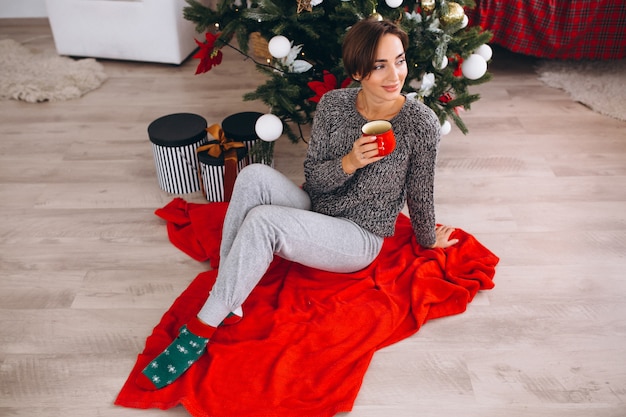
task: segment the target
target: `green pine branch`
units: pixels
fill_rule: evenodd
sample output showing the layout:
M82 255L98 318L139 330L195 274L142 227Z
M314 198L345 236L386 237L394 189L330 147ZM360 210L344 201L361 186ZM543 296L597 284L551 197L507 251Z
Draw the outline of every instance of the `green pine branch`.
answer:
M341 45L347 29L359 20L369 17L374 11L399 24L409 34L410 45L407 51L408 73L404 91L418 93L423 101L436 113L440 121L451 120L465 134L468 128L454 109L461 108L469 110L473 102L479 100L479 94L469 94L469 88L490 80L491 76L488 72L478 80L470 80L458 75L459 60L465 59L480 46L490 41L492 34L477 27L461 28L461 21L444 24L441 18L448 12L450 0L437 0L435 10L429 12L419 7L422 0L405 0L401 8L391 8L382 0L327 0L307 11L297 12L297 2L293 0L243 0L241 6L234 5L234 0L220 0L213 10L194 0L187 0L188 5L184 10L184 18L194 22L199 31L208 30L221 33L218 48L229 45L248 57L250 35L256 31L268 41L275 35L282 35L293 41L293 46L302 45L302 55L297 57L313 65L311 69L302 73L292 73L277 59L269 63L253 60L258 70L266 77L266 81L251 92L244 95L244 100L260 100L283 121L288 138L295 142L302 139L300 125L311 123L317 104L308 100L315 94L308 86L309 82L322 80L324 71L330 71L340 83L345 76L341 60ZM420 86L426 74L434 74L435 84L429 94L422 94ZM472 0L454 0L460 5L473 8L476 3ZM453 98L446 103L439 99L447 93ZM445 57L449 60L448 66L440 70ZM298 133L293 130L292 125L298 126ZM404 8L414 13L408 15Z

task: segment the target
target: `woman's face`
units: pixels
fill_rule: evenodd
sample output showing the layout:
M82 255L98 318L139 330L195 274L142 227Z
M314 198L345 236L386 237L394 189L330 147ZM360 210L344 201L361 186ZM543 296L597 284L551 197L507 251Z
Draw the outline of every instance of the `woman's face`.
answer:
M386 34L381 37L377 46L375 63L371 73L365 78L361 80L361 86L364 91L369 97L384 101L395 100L400 94L408 72L403 45L400 39L396 36L392 34Z

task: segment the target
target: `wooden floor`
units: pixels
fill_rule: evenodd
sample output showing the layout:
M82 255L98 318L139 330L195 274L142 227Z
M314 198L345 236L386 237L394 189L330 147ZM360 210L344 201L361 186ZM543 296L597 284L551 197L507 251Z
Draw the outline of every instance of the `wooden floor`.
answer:
M474 89L483 98L463 115L471 132L466 137L455 130L443 139L438 167L436 197L438 220L466 230L501 257L494 290L479 294L465 314L429 322L417 335L376 353L350 417L590 417L624 417L626 411L626 123L596 114L558 90L544 86L533 73L533 60L496 49L491 68L495 80ZM179 66L101 60L110 78L102 87L75 101L34 104L0 101L0 416L126 417L186 416L182 407L167 411L123 409L112 405L148 334L175 298L206 265L194 261L169 244L163 222L152 213L173 198L159 189L146 128L156 117L177 112L199 113L212 123L241 110L267 111L260 102L243 102L240 98L261 80L253 65L229 50L222 64L206 75L194 76L196 61L188 61ZM55 48L46 20L0 20L0 39L11 38L38 49ZM300 183L305 145L293 145L283 138L277 144L275 167ZM190 201L202 202L201 194L183 196Z

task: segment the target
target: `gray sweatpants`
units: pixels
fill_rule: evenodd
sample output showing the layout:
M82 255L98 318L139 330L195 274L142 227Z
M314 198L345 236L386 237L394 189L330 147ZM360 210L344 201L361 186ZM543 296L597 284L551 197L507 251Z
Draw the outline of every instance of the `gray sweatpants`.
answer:
M198 315L201 320L215 327L230 313L238 309L261 279L276 254L285 259L318 269L342 273L354 272L368 266L378 254L382 246L383 238L365 230L352 221L325 215L311 211L311 202L308 194L281 173L264 164L253 164L244 168L238 175L224 223L220 254L220 263L217 278L210 295Z

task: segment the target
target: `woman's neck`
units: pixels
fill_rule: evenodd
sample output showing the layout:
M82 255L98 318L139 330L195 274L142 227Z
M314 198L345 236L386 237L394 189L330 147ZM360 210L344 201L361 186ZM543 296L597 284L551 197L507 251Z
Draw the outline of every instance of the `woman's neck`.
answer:
M382 101L376 102L368 98L367 94L364 90L360 90L356 99L356 107L358 112L367 120L390 120L398 114L404 105L405 99L404 95L400 95L393 101Z

